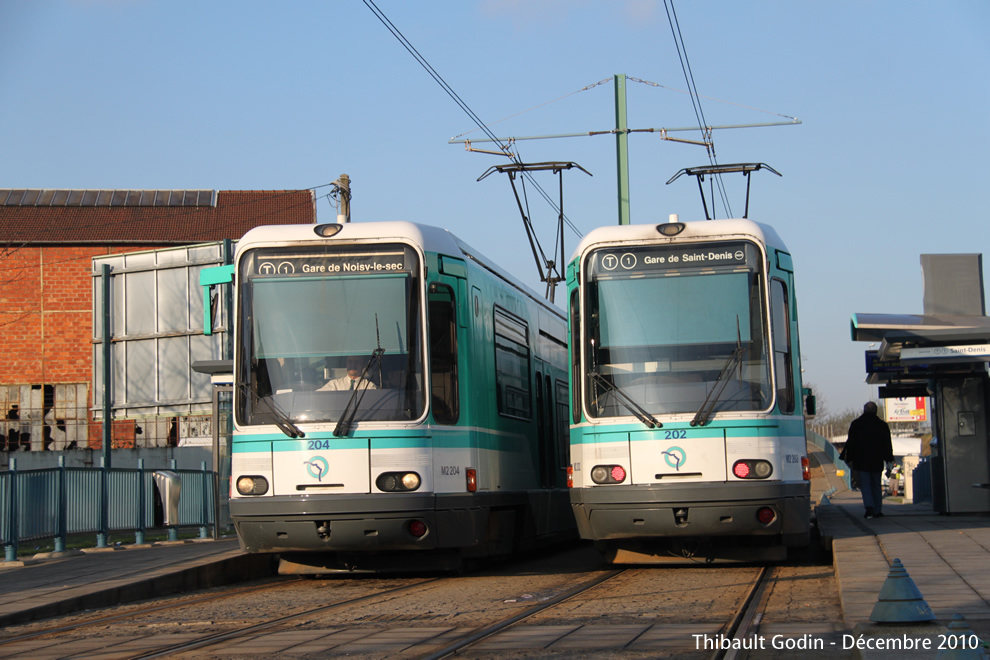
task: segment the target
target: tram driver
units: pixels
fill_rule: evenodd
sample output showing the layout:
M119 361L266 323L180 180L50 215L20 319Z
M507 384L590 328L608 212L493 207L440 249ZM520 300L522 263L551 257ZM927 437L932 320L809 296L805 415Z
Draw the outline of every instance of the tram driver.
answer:
M316 391L343 391L356 389L358 387L362 369L366 360L359 356L349 356L346 360L346 367L347 373L343 376L336 378L330 380ZM377 389L376 385L367 377L360 384L360 389Z

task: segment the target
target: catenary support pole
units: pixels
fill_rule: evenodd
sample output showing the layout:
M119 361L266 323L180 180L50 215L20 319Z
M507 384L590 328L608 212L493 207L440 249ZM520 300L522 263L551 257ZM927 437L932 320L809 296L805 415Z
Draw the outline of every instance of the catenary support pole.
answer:
M112 463L111 455L112 443L112 384L111 307L112 303L111 282L111 267L105 263L102 267L102 377L102 406L103 412L101 477L100 492L99 529L97 537L97 547L107 547L109 531L109 473Z
M628 133L626 103L626 77L623 73L614 75L615 99L616 131L617 182L618 196L618 225L630 225L630 216L628 146Z

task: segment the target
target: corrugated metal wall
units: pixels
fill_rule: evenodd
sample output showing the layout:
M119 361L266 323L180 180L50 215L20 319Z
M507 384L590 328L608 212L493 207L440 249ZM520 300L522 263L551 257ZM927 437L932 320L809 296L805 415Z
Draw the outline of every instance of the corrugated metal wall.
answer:
M93 259L93 402L95 419L102 419L101 401L103 364L102 329L102 265L111 265L112 383L114 417L127 419L211 413L212 391L210 376L192 371L191 364L197 360L221 360L228 322L223 290L215 302L218 331L208 337L203 334L203 295L199 284L200 270L223 263L222 242L168 249L103 256Z

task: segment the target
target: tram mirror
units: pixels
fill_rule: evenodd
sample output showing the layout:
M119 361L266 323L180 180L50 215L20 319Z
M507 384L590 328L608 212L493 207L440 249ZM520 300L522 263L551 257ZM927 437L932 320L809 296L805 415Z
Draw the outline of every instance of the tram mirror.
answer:
M806 414L808 416L816 416L817 410L816 397L812 394L807 395L805 400Z
M234 265L226 265L202 269L200 273L200 284L203 288L204 322L204 334L209 335L213 334L214 324L213 320L216 315L219 296L213 296L213 289L216 285L232 283L234 275Z

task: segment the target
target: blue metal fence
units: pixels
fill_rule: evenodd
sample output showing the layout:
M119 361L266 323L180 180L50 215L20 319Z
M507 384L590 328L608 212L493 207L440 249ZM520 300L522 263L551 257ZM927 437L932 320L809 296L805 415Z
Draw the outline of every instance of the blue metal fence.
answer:
M67 468L63 457L59 457L59 467L17 471L16 459L10 459L10 470L0 471L0 538L5 550L5 561L16 560L19 542L53 538L56 552L64 550L67 534L95 533L100 546L103 521L107 521L108 531L134 531L136 543L143 543L146 529L164 527L162 502L154 478L155 469L145 468L140 458L137 468ZM171 539L177 535L177 527L198 525L200 538L206 538L208 528L215 520L214 501L215 475L203 462L200 470L177 469L173 459L168 469L181 479L181 494L178 508L179 520L168 528ZM109 496L104 504L101 494L104 476L107 480Z
M847 488L851 489L851 471L848 465L844 461L839 458L839 452L831 442L826 438L815 432L807 431L807 440L824 451L834 464L837 472L842 471L843 473L841 476Z

